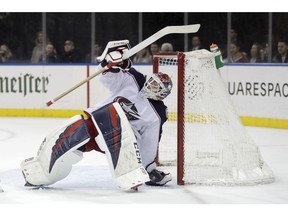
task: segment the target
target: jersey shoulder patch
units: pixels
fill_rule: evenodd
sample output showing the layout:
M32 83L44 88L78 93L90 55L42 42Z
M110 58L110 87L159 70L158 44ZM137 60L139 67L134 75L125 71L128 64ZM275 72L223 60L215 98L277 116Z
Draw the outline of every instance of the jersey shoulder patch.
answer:
M137 109L135 105L136 104L132 102L128 99L124 97L119 96L114 99L114 102L118 102L124 111L126 116L130 122L130 120L137 120L141 117L140 116Z

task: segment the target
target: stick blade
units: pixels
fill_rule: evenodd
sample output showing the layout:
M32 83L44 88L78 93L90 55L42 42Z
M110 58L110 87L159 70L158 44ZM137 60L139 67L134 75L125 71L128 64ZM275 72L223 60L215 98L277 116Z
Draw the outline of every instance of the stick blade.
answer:
M199 29L201 25L199 24L193 24L191 25L175 26L170 26L166 27L167 29L167 34L170 33L182 33L180 34L189 33L194 33L198 32Z
M134 47L123 54L123 59L126 59L130 57L146 47L164 36L170 34L180 34L191 33L195 33L199 30L200 26L200 24L191 24L193 25L188 25L172 26L168 26L164 28L152 35L151 36L135 46Z

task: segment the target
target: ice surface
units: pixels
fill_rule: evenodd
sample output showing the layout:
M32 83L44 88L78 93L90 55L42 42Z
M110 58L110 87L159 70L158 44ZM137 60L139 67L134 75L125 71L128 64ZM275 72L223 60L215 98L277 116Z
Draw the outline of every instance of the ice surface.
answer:
M22 160L35 155L44 137L61 122L66 119L59 118L0 117L0 184L4 191L0 196L0 215L6 215L1 212L1 207L10 211L14 209L10 204L16 204L27 210L40 205L45 213L55 205L63 211L74 209L71 214L77 213L82 214L83 209L105 209L105 211L122 211L137 214L138 208L148 209L154 209L153 215L168 209L170 214L177 214L178 210L191 211L188 215L195 215L195 210L204 213L207 208L196 205L181 205L185 204L262 204L256 214L267 208L267 204L288 204L288 130L265 128L247 127L248 132L259 147L265 161L273 170L276 179L274 183L254 186L199 186L193 185L177 186L176 181L176 167L161 167L162 170L173 173L174 179L164 187L141 186L138 191L121 191L116 185L111 176L105 155L95 152L85 153L82 161L75 165L67 178L54 184L48 189L31 190L24 187L24 181L20 168L20 164ZM120 205L115 209L113 204L134 204L126 208ZM283 209L287 211L286 205L276 205L278 210ZM215 214L213 208L219 209L213 205L211 214ZM241 212L242 208L237 207L237 212ZM92 213L99 216L98 210ZM101 204L112 204L112 208L108 205ZM269 210L273 205L268 205ZM263 214L270 212L265 210Z

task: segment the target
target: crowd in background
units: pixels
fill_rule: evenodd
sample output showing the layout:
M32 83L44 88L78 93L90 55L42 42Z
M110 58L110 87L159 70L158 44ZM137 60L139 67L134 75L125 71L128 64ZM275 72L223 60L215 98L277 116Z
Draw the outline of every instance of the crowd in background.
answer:
M89 31L83 32L75 22L73 28L66 29L59 26L62 36L60 41L55 34L49 34L55 30L48 30L45 35L41 29L33 33L32 43L21 44L12 38L17 38L13 33L19 35L17 26L14 26L13 19L18 17L22 14L12 14L6 13L3 19L0 14L0 63L12 64L23 63L41 64L50 63L95 63L97 56L100 56L108 41L115 40L128 39L123 31L116 30L118 27L114 29L116 33L111 33L109 38L109 31L105 35L105 41L103 38L98 41L85 46L83 45L90 36ZM230 34L227 34L227 28L220 27L217 31L211 34L208 30L210 24L207 20L210 20L211 24L215 28L214 24L207 15L206 21L208 24L201 24L203 31L196 34L189 34L188 41L188 48L183 48L183 37L178 38L170 36L165 38L161 41L157 41L139 52L132 57L133 63L151 63L153 54L159 52L188 51L192 51L200 49L209 49L210 43L218 43L220 49L225 63L288 63L288 36L285 31L278 33L273 39L272 49L269 50L269 44L267 38L267 34L263 36L262 32L245 35L242 28L242 37L239 36L239 28L230 28ZM63 14L53 14L54 19L54 27L60 20L64 23L60 26L65 26L65 19L62 19ZM133 35L131 46L136 45L136 39ZM87 17L83 15L79 23L83 23ZM180 16L178 12L173 15L175 19ZM228 44L227 35L230 35L230 44ZM105 17L103 13L97 20ZM162 12L161 17L167 17ZM27 44L30 44L30 50L26 51L29 47ZM48 19L47 25L52 21ZM115 15L111 12L110 17ZM33 22L33 16L30 21ZM64 36L67 31L67 37ZM41 17L41 13L37 16ZM119 31L119 35L117 35L117 31ZM153 33L145 33L148 35ZM172 14L167 13L167 16ZM109 25L116 25L111 23ZM269 54L271 56L269 61Z

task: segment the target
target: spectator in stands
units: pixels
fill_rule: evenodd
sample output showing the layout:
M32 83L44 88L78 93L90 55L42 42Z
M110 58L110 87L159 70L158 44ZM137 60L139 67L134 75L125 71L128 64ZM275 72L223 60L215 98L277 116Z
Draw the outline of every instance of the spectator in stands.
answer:
M245 55L247 56L250 52L250 45L248 45L244 42L245 40L245 36L243 36L243 31L241 35L236 27L235 27L231 29L230 34L231 43L236 43L241 44L241 52Z
M94 55L92 59L91 57L91 53L87 54L85 60L86 58L86 62L90 62L94 63L92 62L97 62L97 57L101 55L103 51L102 48L101 44L97 42L94 44Z
M165 42L167 43L163 43L161 46L161 47L160 51L163 52L173 52L173 45L171 43Z
M143 49L137 53L136 54L134 58L133 59L133 63L151 63L152 61L152 56L149 51L149 48L147 47Z
M69 40L66 40L64 44L64 52L61 58L61 62L66 63L79 63L83 60L82 59L80 52L76 49L73 41Z
M251 47L250 50L249 62L252 63L261 63L262 61L260 55L260 51L261 47L260 44L259 44L256 42L254 42Z
M157 53L159 53L160 49L158 44L156 43L152 43L150 46L150 51L152 56Z
M261 47L259 53L260 51L260 59L262 63L267 63L268 61L268 44L265 44L265 48L263 45L262 49Z
M277 44L277 49L278 53L273 57L272 62L275 63L288 63L288 45L286 41L284 40L279 40Z
M0 63L9 63L14 61L15 59L13 54L9 47L6 45L4 44L0 46Z
M239 42L232 42L230 46L230 59L228 59L228 62L231 63L244 63L248 62L248 59L245 53L240 50L241 49L240 44ZM227 60L226 61L227 63Z
M40 30L40 32L37 32L36 35L35 41L35 45L33 49L31 59L31 63L39 63L39 61L41 61L43 49L43 34Z
M238 40L238 31L234 28L232 28L230 32L231 43L239 41Z
M42 56L41 58L41 62L48 63L57 63L58 61L58 56L56 50L54 46L51 42L47 42L49 43L46 45L45 53L46 51L46 62L43 58Z
M190 50L194 51L197 50L202 49L200 37L196 35L194 36L193 36L191 40L192 44L192 49Z

